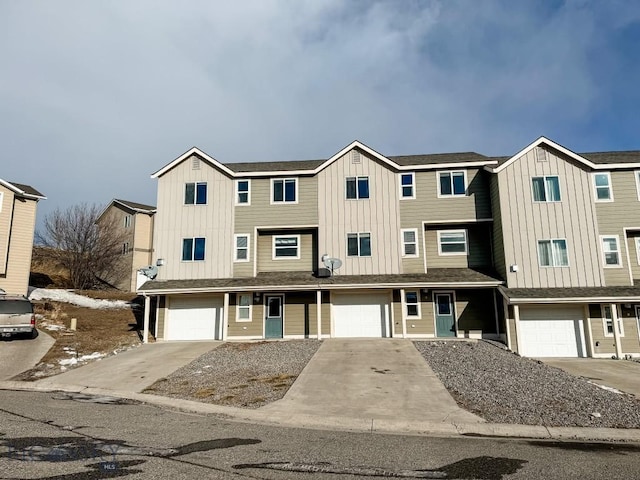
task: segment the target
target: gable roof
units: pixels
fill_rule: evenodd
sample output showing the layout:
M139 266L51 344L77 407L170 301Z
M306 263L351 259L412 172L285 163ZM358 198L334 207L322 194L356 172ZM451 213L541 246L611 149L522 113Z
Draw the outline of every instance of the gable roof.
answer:
M16 195L36 200L45 199L47 198L45 196L37 190L31 186L15 182L11 182L0 179L0 183L15 193Z
M146 213L151 214L156 212L156 207L154 206L139 203L120 199L114 199L112 203L117 203L137 212L138 213Z

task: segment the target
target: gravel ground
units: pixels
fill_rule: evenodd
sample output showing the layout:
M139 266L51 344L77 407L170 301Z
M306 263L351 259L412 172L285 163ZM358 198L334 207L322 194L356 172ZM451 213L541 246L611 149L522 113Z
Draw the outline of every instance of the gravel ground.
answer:
M144 392L171 397L236 407L257 408L282 398L320 346L321 341L307 339L299 341L244 343L227 343L201 356L193 362L147 388Z
M452 341L423 341L414 344L455 399L459 405L493 423L512 423L532 425L628 428L640 428L640 401L631 395L614 393L589 383L585 379L571 375L561 370L531 359L521 357L504 349L483 341L474 342Z

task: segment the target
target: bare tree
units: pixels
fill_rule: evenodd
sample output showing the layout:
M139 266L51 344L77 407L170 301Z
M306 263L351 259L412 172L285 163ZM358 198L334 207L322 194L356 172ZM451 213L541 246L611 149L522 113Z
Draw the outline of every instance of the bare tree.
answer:
M58 264L68 271L71 287L78 289L89 289L122 274L122 247L125 236L117 226L115 217L102 217L98 223L98 218L103 210L99 205L79 204L63 210L57 209L45 217L43 230L36 233L36 241L46 248L47 255Z

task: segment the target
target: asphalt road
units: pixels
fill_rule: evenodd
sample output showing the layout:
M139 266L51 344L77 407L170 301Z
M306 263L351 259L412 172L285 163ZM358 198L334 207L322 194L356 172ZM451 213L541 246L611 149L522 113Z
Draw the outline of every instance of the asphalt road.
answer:
M625 479L640 478L640 445L615 445L476 438L442 438L337 432L270 427L232 422L223 418L180 413L151 406L122 403L116 399L89 397L77 394L0 391L0 479L18 478L73 479L84 480L110 478L150 479L155 478L188 479L199 478L268 479L315 478L348 479L384 478L515 479Z

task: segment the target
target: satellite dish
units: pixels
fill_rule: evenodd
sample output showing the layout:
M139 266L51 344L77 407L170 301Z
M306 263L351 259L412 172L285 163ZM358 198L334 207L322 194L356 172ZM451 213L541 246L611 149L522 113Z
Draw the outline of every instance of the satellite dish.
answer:
M327 257L323 256L323 262L324 264L331 272L333 274L335 270L339 269L342 265L342 261L340 259L326 256Z
M158 269L157 266L151 265L139 269L138 271L152 280L155 279L158 273Z

